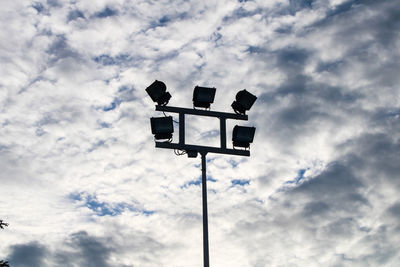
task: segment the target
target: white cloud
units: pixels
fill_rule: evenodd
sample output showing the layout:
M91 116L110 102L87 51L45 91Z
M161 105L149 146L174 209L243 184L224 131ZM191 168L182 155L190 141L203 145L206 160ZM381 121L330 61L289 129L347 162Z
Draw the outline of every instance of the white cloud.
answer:
M217 87L214 110L229 110L237 90L245 88L259 97L249 114L249 122L228 122L228 142L235 124L256 125L257 131L250 158L208 154L210 246L211 266L394 266L399 260L399 200L398 196L399 121L400 107L397 70L399 66L398 6L392 1L375 2L371 1L207 1L115 1L77 2L45 1L41 2L7 1L1 4L0 49L1 53L0 110L0 217L11 225L1 232L0 258L8 259L12 266L153 266L199 266L202 260L200 158L175 157L172 151L154 148L148 118L159 115L144 89L156 79L164 81L172 95L171 105L191 107L192 88L196 85ZM218 121L197 120L191 122L187 140L203 143L217 142Z

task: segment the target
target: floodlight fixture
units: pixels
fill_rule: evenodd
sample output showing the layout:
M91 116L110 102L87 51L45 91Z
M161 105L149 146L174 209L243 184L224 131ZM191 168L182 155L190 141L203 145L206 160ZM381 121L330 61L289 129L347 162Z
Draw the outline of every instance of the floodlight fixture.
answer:
M251 110L250 109L254 103L256 101L257 97L249 92L245 89L240 91L236 94L236 101L233 102L231 106L237 114L241 114L245 115L245 112L249 110Z
M233 147L241 147L246 148L250 147L250 143L252 143L254 138L256 128L254 127L250 127L240 126L236 125L233 130L232 139L233 143Z
M213 103L215 97L216 89L217 88L213 88L196 86L194 89L193 94L193 106L195 107L199 107L206 108L206 109L210 108L210 104Z
M161 81L155 80L150 86L146 88L147 93L148 93L152 100L162 106L167 105L171 97L171 94L168 92L166 92L167 88L165 84Z
M156 140L160 140L165 139L168 141L172 141L172 134L174 130L173 127L173 120L171 116L166 116L168 117L154 117L150 118L151 124L151 128L152 134L154 134Z

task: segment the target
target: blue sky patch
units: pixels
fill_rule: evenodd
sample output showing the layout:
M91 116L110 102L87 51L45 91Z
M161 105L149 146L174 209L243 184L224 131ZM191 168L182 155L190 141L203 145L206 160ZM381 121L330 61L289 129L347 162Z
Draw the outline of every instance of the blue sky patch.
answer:
M125 211L128 210L132 212L139 213L146 215L151 215L155 213L155 211L135 208L135 207L127 203L123 202L114 203L110 203L99 201L95 195L88 195L84 193L72 193L67 197L75 201L82 202L82 206L85 206L94 212L98 216L104 216L108 215L111 216L115 216L119 215Z
M196 180L194 180L190 181L182 186L180 187L182 188L186 188L191 186L192 185L196 186L200 186L202 182L202 178L201 176ZM211 177L207 177L207 182L217 182L217 180Z
M266 49L261 47L255 46L249 46L246 50L246 52L248 52L252 54L256 54L265 53L266 51Z
M187 18L188 17L188 13L186 12L181 12L181 13L170 15L165 15L160 18L151 22L150 23L150 28L163 27L167 27L170 22L178 20L183 20Z
M298 173L297 177L292 180L285 182L285 184L298 184L304 179L304 175L307 169L300 169L298 172Z
M237 186L235 185L243 186L248 185L250 184L250 180L246 179L235 179L230 182L232 182L232 186Z
M121 65L119 66L126 65L132 61L132 57L127 54L120 54L114 57L106 54L100 54L102 55L95 56L93 59L95 62L101 64L105 66L116 65Z
M112 124L110 123L103 122L99 122L99 124L101 127L102 128L111 128Z
M104 18L117 15L119 13L115 10L111 9L108 7L105 8L105 9L100 12L98 12L95 16L99 18Z
M132 89L132 87L124 85L123 85L119 87L118 90L119 93L127 91Z
M35 2L32 6L33 8L37 10L38 13L40 13L45 9L43 4L39 2Z
M111 104L107 106L103 107L103 111L107 112L113 110L117 107L119 106L119 105L122 101L117 98L115 98Z
M99 141L93 145L89 150L88 148L88 152L92 152L100 147L104 146L105 145L105 141L103 140L101 140Z
M94 57L94 59L93 60L98 63L102 63L101 64L106 66L108 65L112 65L116 64L116 62L113 57L112 57L108 55L99 55L101 56Z
M228 163L234 168L236 168L238 166L238 162L237 162L234 160L229 160Z
M163 16L159 21L159 25L161 25L163 26L172 20L167 16Z
M184 187L187 187L193 185L197 186L201 184L201 178L197 179L199 180L194 180L187 183Z
M111 104L103 108L103 111L107 111L105 112L112 110L113 110L117 107L117 103L113 101Z

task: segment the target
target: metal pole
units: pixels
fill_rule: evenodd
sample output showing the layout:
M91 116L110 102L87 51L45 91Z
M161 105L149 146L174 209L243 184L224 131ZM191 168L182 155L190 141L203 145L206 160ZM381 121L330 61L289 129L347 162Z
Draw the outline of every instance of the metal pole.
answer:
M185 143L185 114L181 112L179 114L179 145L184 145Z
M226 119L224 118L220 118L220 145L222 149L226 149Z
M206 175L206 156L207 152L200 152L202 161L202 203L203 205L202 209L203 217L203 245L204 263L204 267L209 267L209 256L208 235L208 224L207 203L207 196Z

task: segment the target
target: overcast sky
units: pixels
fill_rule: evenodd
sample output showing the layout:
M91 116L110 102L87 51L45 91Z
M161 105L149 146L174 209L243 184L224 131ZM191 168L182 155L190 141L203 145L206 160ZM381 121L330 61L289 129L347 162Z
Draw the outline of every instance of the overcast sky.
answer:
M141 267L158 266L181 267L202 266L202 238L200 158L176 157L171 149L155 149L149 117L160 116L144 89L157 79L165 82L172 97L169 105L191 107L193 87L197 85L218 88L212 110L232 112L230 105L238 91L245 88L259 97L249 113L249 122L228 122L228 141L235 123L257 127L250 157L208 154L208 165L210 256L210 266L249 267L283 266L398 266L400 259L400 4L394 0L206 0L149 0L43 1L1 0L0 7L0 217L11 225L0 232L0 259L7 259L12 266ZM218 120L191 117L187 119L187 141L194 144L219 145Z

